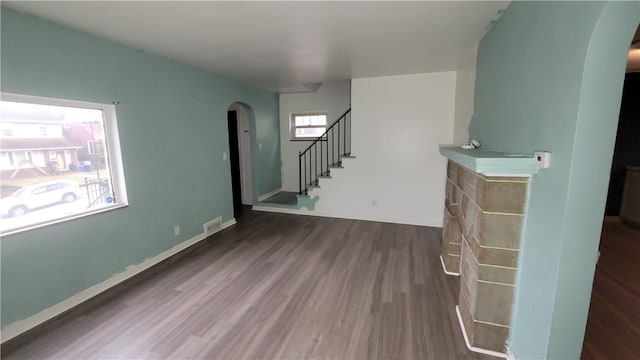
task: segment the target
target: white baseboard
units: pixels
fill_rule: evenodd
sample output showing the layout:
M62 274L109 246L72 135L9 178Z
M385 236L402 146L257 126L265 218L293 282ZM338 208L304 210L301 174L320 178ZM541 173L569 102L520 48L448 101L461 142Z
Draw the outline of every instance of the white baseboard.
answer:
M258 205L253 205L252 210L259 211L272 212L290 214L323 217L348 219L389 223L422 226L442 228L442 222L436 219L428 220L419 220L419 221L408 219L400 219L380 217L359 216L351 214L327 213L315 210L313 211L305 209L299 209L282 207Z
M509 345L507 345L506 348L507 356L507 360L516 360L516 357Z
M304 215L314 215L318 216L317 214L305 213L303 212L309 212L309 211L297 209L283 207L269 206L257 205L253 205L251 210L257 211L272 212L289 214Z
M458 272L453 272L447 271L446 267L445 266L444 261L442 257L442 255L440 255L440 259L441 265L445 274L455 276L460 276L460 273Z
M507 355L503 353L471 346L464 324L462 317L460 313L459 306L456 306L456 312L466 345L469 350L475 352L496 357L507 358Z
M259 202L264 200L282 191L282 188L278 188L270 192L259 196L258 199Z
M1 332L1 342L5 342L12 339L21 334L71 309L92 298L148 269L164 260L198 243L207 238L201 233L153 257L148 258L139 264L128 266L124 272L118 273L102 282L84 290L26 319L14 322L3 328ZM222 223L222 228L224 229L236 224L235 218Z
M233 218L223 223L222 224L222 229L225 229L236 224L237 223L235 218Z

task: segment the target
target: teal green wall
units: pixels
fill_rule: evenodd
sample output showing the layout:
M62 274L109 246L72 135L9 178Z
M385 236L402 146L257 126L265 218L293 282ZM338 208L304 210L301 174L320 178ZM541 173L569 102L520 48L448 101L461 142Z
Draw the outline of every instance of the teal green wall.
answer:
M117 116L130 207L1 238L1 306L2 326L24 319L120 272L201 233L203 223L220 215L225 222L233 217L229 163L222 160L222 153L228 150L226 110L231 103L240 101L251 106L253 178L254 198L280 187L280 146L278 116L278 95L257 89L184 65L3 8L1 18L1 89L5 92L105 103L118 100ZM173 227L176 223L181 226L182 235L174 238ZM262 143L262 150L258 149L257 142Z
M552 168L539 171L532 179L520 257L516 293L509 344L518 359L563 359L576 358L580 355L594 272L621 96L627 50L640 18L639 2L612 3L600 2L513 2L480 44L477 64L474 115L470 125L470 135L480 140L484 148L515 153L531 153L538 149L552 152Z

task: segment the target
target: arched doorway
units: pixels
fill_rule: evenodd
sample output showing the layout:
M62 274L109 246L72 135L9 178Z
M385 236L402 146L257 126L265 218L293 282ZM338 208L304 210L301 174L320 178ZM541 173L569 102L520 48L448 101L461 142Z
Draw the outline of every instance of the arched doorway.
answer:
M640 150L637 146L637 140L640 136L640 73L640 25L632 42L628 58L615 149L611 168L608 194L604 219L600 238L599 253L592 290L581 358L585 359L604 358L634 358L640 351L640 345L637 341L637 335L640 328L638 321L640 310L631 305L640 303L640 294L635 290L635 285L640 275L640 264L636 255L640 250L640 230L638 223L637 205L640 201L640 196L633 186L637 168L640 164Z
M542 140L548 139L556 160L554 170L537 175L530 191L519 259L515 301L512 310L509 346L517 358L578 358L582 347L604 210L620 104L628 48L640 18L638 2L605 2L589 5L592 15L580 33L571 33L577 48L564 48L564 52L559 52L559 46L541 48L558 52L571 61L563 64L563 69L569 69L572 65L579 65L576 79L558 99L564 102L562 95L572 96L573 109L563 112L562 103L557 101L550 118L557 116L559 121L542 126ZM524 125L536 124L535 112L523 105L517 108L529 119L518 123ZM545 9L549 11L578 14L574 9L587 9L579 4L573 8L556 5ZM508 129L519 136L502 141L503 146L510 146L509 140L527 141L526 133ZM535 98L543 111L544 105L553 103L546 93ZM554 138L558 124L565 124L568 136ZM559 28L572 28L571 22L562 22L566 17L558 17L553 22ZM548 83L532 83L531 91L548 90ZM516 9L531 10L525 3L514 2ZM547 216L555 209L561 209L555 218ZM503 135L495 128L485 127L487 136L490 130ZM476 84L476 96L484 92L478 90L482 82ZM557 196L549 196L554 190L558 190ZM536 5L538 10L550 5ZM507 32L497 33L498 27L495 33L507 37ZM496 95L484 91L485 95L492 97ZM479 68L478 79L482 79L482 73Z
M228 107L227 115L228 123L229 149L229 159L230 163L234 210L234 215L236 218L241 216L243 205L253 205L253 197L252 165L251 156L251 130L249 118L251 112L249 106L243 103L235 102Z
M640 18L638 4L631 2L607 2L594 26L585 57L575 132L574 153L571 163L571 175L568 181L567 210L564 220L566 224L561 255L558 266L553 321L550 325L547 358L572 358L580 355L583 341L591 292L608 186L610 169L616 134L628 50Z

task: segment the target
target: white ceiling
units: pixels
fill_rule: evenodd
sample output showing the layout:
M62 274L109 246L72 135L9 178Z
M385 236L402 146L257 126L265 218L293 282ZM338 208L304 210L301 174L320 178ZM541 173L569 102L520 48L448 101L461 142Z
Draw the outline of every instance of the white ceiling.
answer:
M44 18L60 24L185 63L265 89L282 92L307 90L302 84L318 83L330 80L455 70L462 57L479 41L492 20L497 19L499 11L508 5L509 1L446 1L402 2L398 1L376 2L363 1L351 2L243 2L239 1L221 2L89 1L46 1L40 2L2 1L3 6Z

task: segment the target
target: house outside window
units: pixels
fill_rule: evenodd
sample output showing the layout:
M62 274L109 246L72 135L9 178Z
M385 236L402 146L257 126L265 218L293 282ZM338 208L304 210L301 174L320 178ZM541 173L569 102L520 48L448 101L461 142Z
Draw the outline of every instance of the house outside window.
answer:
M2 129L11 131L13 136L0 142L0 210L0 234L5 235L121 207L127 205L126 192L123 175L114 105L83 102L3 93L0 102L0 125Z
M290 118L291 128L291 140L312 140L323 135L327 127L327 114L324 112L307 112L305 113L292 113Z
M104 155L104 141L89 140L88 142L87 140L87 145L88 153L91 155Z

